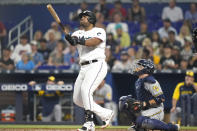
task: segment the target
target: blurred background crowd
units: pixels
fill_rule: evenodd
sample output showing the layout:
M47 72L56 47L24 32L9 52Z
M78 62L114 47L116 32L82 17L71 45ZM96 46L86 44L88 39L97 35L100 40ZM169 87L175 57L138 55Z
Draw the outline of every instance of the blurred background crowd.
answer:
M147 17L146 9L141 4L139 0L133 0L129 8L125 8L121 1L115 1L112 8L108 8L106 0L99 0L95 7L91 10L95 12L97 20L96 26L105 29L107 34L106 43L106 60L108 64L108 70L118 72L127 72L130 67L130 65L133 60L141 58L153 60L158 70L173 69L179 69L183 70L192 69L197 69L197 56L192 55L194 48L191 36L191 32L197 23L197 7L196 3L190 3L190 5L185 12L177 4L175 0L170 0L167 6L162 9L160 16L152 15L154 17L148 18ZM0 69L5 70L11 70L15 69L20 70L51 69L68 69L77 70L79 69L78 58L78 53L76 47L72 46L64 39L64 35L58 27L58 24L54 22L51 23L51 27L45 32L41 30L34 31L33 40L30 41L29 37L25 34L20 37L20 43L11 48L10 48L6 42L8 31L3 23L0 21L0 39L2 47L0 65ZM89 9L88 3L82 2L79 9L74 12L69 12L69 20L73 22L78 21L78 14L83 11ZM73 32L78 28L67 24L64 25L69 32Z

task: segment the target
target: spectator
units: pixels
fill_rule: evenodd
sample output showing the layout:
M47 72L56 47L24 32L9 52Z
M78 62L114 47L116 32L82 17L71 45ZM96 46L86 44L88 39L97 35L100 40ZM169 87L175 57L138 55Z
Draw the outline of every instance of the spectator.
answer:
M37 30L34 34L34 36L33 40L36 40L34 41L39 42L39 40L43 38L43 34L41 30Z
M53 32L54 34L54 39L57 41L61 39L62 35L60 31L58 29L58 24L56 22L52 22L51 24L51 28L47 30L47 31L44 36L44 38L48 41L50 41L50 36L51 38L50 33Z
M139 3L139 0L132 0L132 7L128 9L128 15L129 21L138 22L144 22L146 17L146 13L144 7L141 7Z
M55 40L55 35L54 31L51 30L49 33L48 31L49 39L47 43L47 48L51 51L53 51L55 49L57 42L56 38Z
M128 27L127 23L123 22L122 21L122 17L120 13L115 13L113 16L113 22L109 23L106 28L106 32L109 33L113 33L111 34L116 35L116 29L115 28L117 24L121 24L122 28L124 32L128 32Z
M7 35L7 31L3 23L0 21L0 42L1 48L5 48L5 46L8 46L6 45L5 44L6 37ZM1 57L1 53L0 55ZM2 52L2 49L1 50Z
M105 16L103 17L107 19L108 17L108 11L109 11L106 4L106 0L99 0L99 3L95 5L97 6L94 7L94 12L99 12L103 14L101 15Z
M172 30L173 31L174 31L177 36L177 32L176 29L171 26L171 23L169 19L165 19L164 21L163 19L163 27L159 28L158 32L160 36L161 39L166 38L168 38L168 32Z
M197 83L195 82L194 81L194 72L192 71L188 71L186 72L185 81L183 82L179 82L176 87L173 94L172 101L172 106L171 110L170 121L174 123L178 123L180 124L180 119L181 113L180 115L181 111L183 115L185 113L187 112L182 112L181 109L186 107L181 106L179 102L182 100L180 99L184 100L180 103L188 102L190 102L182 99L183 98L187 95L188 96L192 96L196 91L197 93ZM192 106L187 104L186 106ZM182 122L181 124L184 125ZM183 117L182 119L184 119ZM189 126L189 123L188 124Z
M190 69L197 70L197 55L195 55L191 57L189 63L190 67L192 68Z
M106 59L105 59L107 63L108 67L108 70L111 70L114 64L115 59L116 60L112 53L111 48L112 47L108 45L105 50Z
M136 52L135 48L131 46L132 47L128 48L128 54L131 61L135 60L136 58Z
M80 8L75 12L70 12L69 17L70 15L70 20L74 21L78 21L79 19L78 15L82 12L86 10L88 10L88 4L84 1L80 4Z
M192 41L191 37L185 37L184 41L185 39L185 44L182 51L181 52L181 57L184 59L189 61L189 60L192 56L193 55L192 46Z
M40 39L39 41L40 45L40 48L38 50L39 53L41 53L44 59L44 60L43 64L48 62L49 55L51 51L47 48L47 43L46 39L42 38L44 39Z
M182 71L186 71L188 69L189 65L188 61L184 59L182 59L180 63L180 68Z
M95 91L93 96L96 103L103 107L114 111L114 115L112 121L112 123L117 123L117 106L115 102L113 102L112 97L113 94L111 86L105 82L105 81L104 79ZM102 121L100 123L102 126Z
M154 31L153 30L151 37L153 49L154 50L154 54L158 56L161 56L161 51L160 53L161 47L161 42L158 32Z
M64 64L64 53L63 55L64 46L65 42L63 40L59 40L55 49L50 55L48 61L48 65L61 66Z
M131 63L129 56L127 52L128 51L122 51L120 56L120 60L118 60L114 62L114 66L112 67L112 71L119 72L126 72L130 69Z
M104 21L104 15L102 13L98 12L96 14L97 23L96 21L95 27L103 28L105 30L106 27L105 26L103 23Z
M181 42L181 43L182 48L185 44L185 40L183 40L187 37L190 37L191 39L191 35L189 27L186 25L182 25L181 29L180 27L180 32L178 36L177 35L176 40Z
M172 51L172 55L174 59L176 67L177 68L179 69L180 67L180 63L182 59L180 52L180 48L177 46L173 46Z
M35 66L35 68L37 68L43 64L44 63L44 59L42 54L38 52L37 47L37 42L36 41L32 41L30 42L31 46L31 49L32 51L30 55L31 60L34 62Z
M117 0L119 1L116 1L114 4L114 8L110 9L109 14L109 18L112 22L113 15L117 13L121 13L122 19L122 20L126 20L127 16L127 12L125 8L122 7L122 5L121 1Z
M110 46L111 53L114 54L118 54L120 51L120 43L117 43L117 42L114 38L112 33L108 33L107 36L106 45L109 46Z
M176 68L176 64L174 59L172 55L172 47L170 45L166 45L164 48L164 52L163 55L160 60L160 65L159 63L158 67L159 70L164 69L175 69Z
M168 43L172 46L178 46L181 50L181 43L180 42L176 40L176 38L175 33L177 32L175 32L171 30L171 31L168 32L169 40L169 42Z
M62 93L59 91L48 91L41 90L37 92L39 93L38 94L41 98L41 105L43 106L42 111L42 121L45 122L49 122L53 120L53 118L56 122L60 122L62 119L62 110L61 110L62 108L60 104L60 96L62 96ZM64 83L63 81L59 81L56 83L55 77L53 76L49 76L47 81L46 84L47 85L49 85L47 86L58 84L56 85L63 85ZM29 81L29 85L34 86L35 86L36 82L35 81L31 81L30 83Z
M78 54L77 50L75 46L69 45L69 52L64 55L64 65L68 66L72 69L77 70L79 69L79 64L78 63L79 61Z
M130 45L130 37L128 33L123 31L121 24L117 24L115 28L116 30L116 36L115 34L114 39L118 42L116 43L120 43L120 47L121 49L126 48L128 48Z
M29 54L25 53L22 54L22 58L16 65L16 69L19 70L33 70L35 66L34 62L33 64L33 61L30 60L30 58Z
M14 61L10 59L10 55L11 55L10 49L6 48L4 48L3 51L3 55L1 60L0 61L0 70L13 70L14 68Z
M149 32L148 34L147 25L147 24L143 22L143 23L140 24L140 32L137 33L134 37L134 41L136 41L137 45L142 46L142 41L146 38L150 38L151 36Z
M190 6L190 10L186 11L185 14L185 20L186 20L193 24L197 23L197 10L196 3L191 3Z
M11 56L11 59L13 59L15 63L19 63L17 62L21 60L21 58L22 54L25 53L31 53L31 47L29 43L28 42L28 37L25 35L23 35L20 39L20 44L16 45L16 46Z
M183 19L183 13L181 8L176 6L176 0L170 0L169 5L168 7L164 7L163 11L162 12L162 17L163 21L165 19L170 19L171 22L176 22L184 20Z

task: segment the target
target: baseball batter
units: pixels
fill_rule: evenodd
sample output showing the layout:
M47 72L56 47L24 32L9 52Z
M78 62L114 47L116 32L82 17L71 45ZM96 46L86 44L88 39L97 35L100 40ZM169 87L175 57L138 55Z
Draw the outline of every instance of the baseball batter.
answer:
M143 131L146 129L156 130L177 131L179 130L179 125L175 125L171 124L172 123L167 124L163 122L162 121L164 117L164 108L163 103L165 99L164 95L159 83L158 82L152 75L154 71L154 65L152 61L150 60L140 59L142 60L136 60L132 65L131 69L131 73L138 76L138 79L135 84L136 90L136 94L137 98L136 100L130 96L124 96L120 98L120 104L119 106L121 111L124 108L133 112L133 114L134 112L136 117L134 121L134 126L130 127L129 130Z
M105 61L105 56L106 36L106 32L101 28L94 27L96 20L95 14L93 12L86 10L79 14L80 22L81 29L75 32L71 35L66 35L66 40L72 45L77 47L79 55L79 62L81 66L81 68L78 76L75 83L74 88L73 100L75 104L85 109L85 122L82 128L78 129L78 131L93 131L95 130L95 126L93 122L93 113L97 114L103 121L104 123L105 124L101 127L103 128L107 127L111 121L111 120L113 116L113 111L102 107L97 104L93 101L93 93L105 77L107 73L107 65Z

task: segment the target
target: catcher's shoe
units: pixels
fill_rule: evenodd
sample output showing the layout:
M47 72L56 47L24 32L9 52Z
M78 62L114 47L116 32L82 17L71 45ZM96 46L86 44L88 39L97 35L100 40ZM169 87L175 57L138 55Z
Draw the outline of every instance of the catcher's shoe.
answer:
M82 127L82 128L76 130L79 131L95 131L95 124L91 121L87 121L89 122L85 122L83 126Z
M101 127L101 128L105 128L109 126L111 122L114 115L114 112L112 110L109 115L103 122L104 123Z

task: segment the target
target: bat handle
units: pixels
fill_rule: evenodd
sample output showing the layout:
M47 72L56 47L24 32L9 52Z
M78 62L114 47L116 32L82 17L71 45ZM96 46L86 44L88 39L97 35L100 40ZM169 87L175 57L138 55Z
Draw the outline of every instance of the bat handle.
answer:
M65 29L64 25L60 22L59 24L62 30L64 31Z

